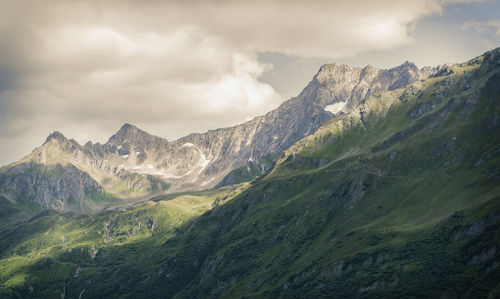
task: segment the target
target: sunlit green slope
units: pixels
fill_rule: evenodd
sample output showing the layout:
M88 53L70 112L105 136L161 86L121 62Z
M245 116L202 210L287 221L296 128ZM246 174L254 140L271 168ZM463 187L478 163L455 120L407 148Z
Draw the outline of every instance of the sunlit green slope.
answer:
M59 298L65 289L64 282L75 279L84 286L94 280L94 285L106 282L108 271L140 268L143 272L150 270L157 257L162 256L161 249L162 243L176 234L179 227L197 216L230 200L249 185L242 184L232 187L224 187L216 190L173 195L163 195L134 206L119 208L92 215L82 215L52 211L44 211L28 220L12 224L13 220L3 225L0 241L0 296L15 297L24 296ZM27 214L31 211L10 205L6 199L2 202L2 207L11 208L7 212L13 217ZM67 294L73 294L74 290L72 286ZM63 282L63 288L59 288L61 278Z

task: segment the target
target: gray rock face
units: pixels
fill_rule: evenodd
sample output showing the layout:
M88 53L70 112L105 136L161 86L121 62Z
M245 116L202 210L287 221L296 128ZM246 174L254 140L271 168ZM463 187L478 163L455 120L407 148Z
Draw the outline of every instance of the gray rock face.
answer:
M247 165L249 160L258 165L264 170L267 166L262 160L263 156L274 153L278 153L287 148L300 139L312 133L324 123L333 118L336 114L347 112L371 95L382 92L399 88L425 78L434 72L432 68L428 68L423 71L419 70L414 64L406 62L400 66L386 70L380 70L370 66L363 68L352 68L346 65L330 64L322 66L319 71L305 89L296 97L286 101L276 109L263 116L259 116L248 122L234 127L215 130L202 134L192 134L180 139L181 141L190 142L196 145L205 152L212 162L202 174L208 179L213 179L211 186L232 170Z
M89 200L83 199L98 199L104 195L104 191L101 186L86 173L77 169L76 167L70 164L63 166L59 164L55 165L44 165L33 162L28 163L22 163L9 168L7 171L0 173L0 192L11 201L24 200L29 200L38 204L42 207L60 210L87 211L99 208L98 204Z
M1 187L5 194L15 193L17 197L25 197L48 207L64 209L64 200L70 197L80 199L85 198L84 189L89 188L98 192L103 190L117 196L138 197L157 192L174 192L208 188L216 185L235 169L252 166L252 175L269 167L271 163L262 157L279 153L304 137L311 134L324 123L340 113L347 112L373 94L406 86L433 73L433 69L420 70L413 64L406 62L400 66L386 70L380 70L370 66L358 68L335 64L324 65L299 95L285 102L273 111L236 126L214 130L201 134L191 134L171 142L143 131L133 125L125 124L104 144L89 142L83 146L56 131L48 136L44 144L22 160L22 164L5 169L2 175L8 178ZM61 169L59 176L53 175L44 177L45 173L36 176L27 168L30 162ZM16 192L5 189L11 184L19 186ZM88 176L76 175L77 171L86 172Z

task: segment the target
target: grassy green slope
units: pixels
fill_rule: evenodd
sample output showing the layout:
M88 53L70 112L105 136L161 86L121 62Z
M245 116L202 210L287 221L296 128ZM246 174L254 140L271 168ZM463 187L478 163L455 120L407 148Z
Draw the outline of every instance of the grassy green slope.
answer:
M144 203L124 209L117 208L94 215L86 215L49 211L45 211L28 220L21 221L14 225L4 226L0 240L0 297L13 297L60 298L62 292L71 297L78 297L80 292L91 285L94 292L87 292L99 298L99 293L113 292L115 286L107 286L109 276L118 274L122 280L129 275L152 272L151 266L156 264L158 258L166 257L161 245L177 233L179 228L201 214L230 200L249 184L242 184L232 187L225 187L210 191L194 192L184 194L159 196ZM71 287L65 287L66 282L71 282ZM78 290L73 285L81 286Z
M498 50L485 57L460 66L453 66L453 74L432 78L407 88L370 99L361 108L362 113L351 113L332 121L313 135L301 141L284 154L277 168L215 214L202 217L196 230L179 239L186 243L182 246L198 248L195 252L177 254L176 259L204 261L202 265L184 266L173 259L167 260L164 266L166 273L155 277L148 290L159 296L176 294L180 297L204 297L208 295L225 297L252 296L285 297L292 296L382 297L421 296L479 297L498 294L499 237L498 222L500 215L500 149L499 130L500 79ZM191 268L191 275L182 288L176 288L180 268ZM198 242L201 235L213 237Z
M11 202L6 198L0 195L0 230L5 229L21 221L26 220L38 213L42 210L37 204L25 201L17 202Z
M464 64L453 66L434 77L406 88L370 98L356 111L336 118L283 153L270 173L247 186L228 187L203 193L163 198L121 211L112 211L92 216L46 213L1 233L0 254L0 294L7 296L60 298L62 291L68 297L97 298L120 297L142 298L273 297L466 297L475 298L500 296L500 113L500 49Z

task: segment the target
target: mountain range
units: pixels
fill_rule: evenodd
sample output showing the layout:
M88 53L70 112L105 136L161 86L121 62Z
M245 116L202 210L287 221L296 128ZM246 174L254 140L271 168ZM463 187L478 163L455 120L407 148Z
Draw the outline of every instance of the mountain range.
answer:
M57 133L50 134L45 143L22 160L0 169L0 297L7 298L498 298L500 292L500 47L465 62L420 70L410 63L388 70L377 70L369 66L362 69L333 64L324 66L302 92L266 115L235 127L193 134L171 142L126 124L103 145L89 143L83 146Z
M340 114L348 112L372 95L397 89L426 78L443 67L418 69L413 63L406 62L400 66L382 71L369 65L363 68L353 68L346 65L333 64L323 65L311 81L298 96L286 101L275 110L237 126L209 131L202 134L191 134L172 142L150 134L130 124L125 124L104 144L88 142L83 146L57 132L50 134L43 145L21 160L0 170L0 194L12 202L29 199L42 207L61 210L84 211L98 211L103 207L98 200L104 198L143 198L156 194L205 189L247 181L269 170L279 154L299 140L313 133L323 124Z

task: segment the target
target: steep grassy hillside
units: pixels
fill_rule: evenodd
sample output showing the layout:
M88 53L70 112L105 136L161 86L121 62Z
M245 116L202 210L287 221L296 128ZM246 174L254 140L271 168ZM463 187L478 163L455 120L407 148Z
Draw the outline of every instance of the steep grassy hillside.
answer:
M196 228L167 242L183 242L183 248L196 248L196 252L180 252L159 267L164 272L147 277L148 291L157 296L176 294L180 297L240 297L322 297L477 297L499 296L500 192L500 51L496 50L466 64L450 67L434 77L404 89L366 100L358 111L335 119L316 133L298 143L283 155L274 171L215 213L201 217ZM179 286L178 280L185 277L185 282ZM187 259L200 262L186 264Z
M90 216L46 212L0 233L0 294L7 297L95 298L123 297L127 298L294 297L362 297L480 298L500 296L500 56L500 48L463 64L450 66L430 78L402 89L370 97L353 112L337 117L283 153L272 171L248 185L228 187L203 193L159 198L141 205Z

